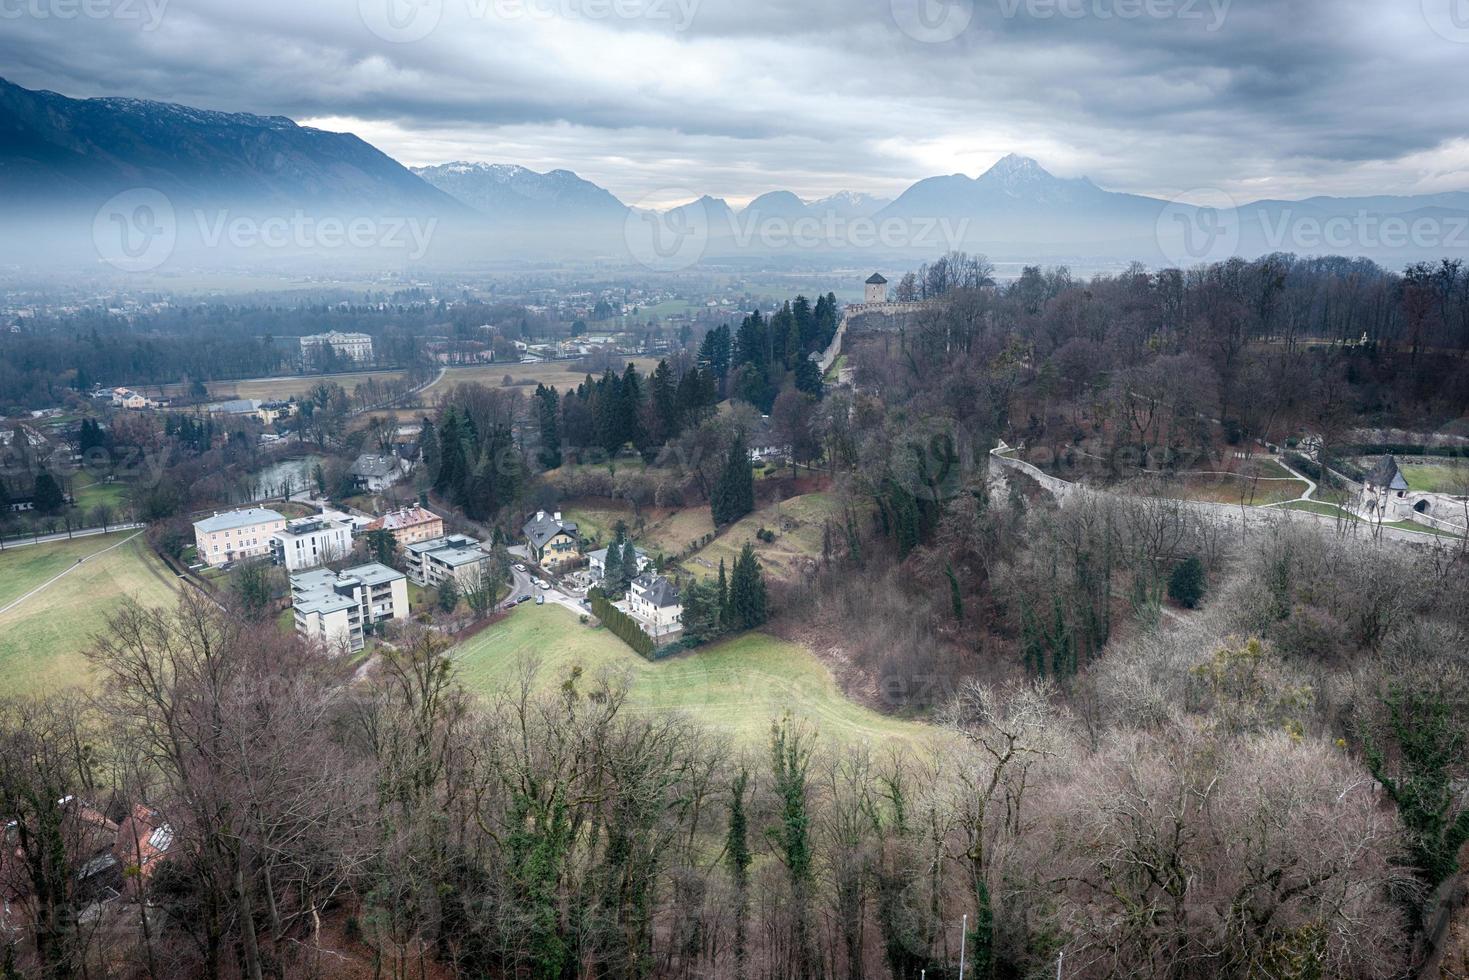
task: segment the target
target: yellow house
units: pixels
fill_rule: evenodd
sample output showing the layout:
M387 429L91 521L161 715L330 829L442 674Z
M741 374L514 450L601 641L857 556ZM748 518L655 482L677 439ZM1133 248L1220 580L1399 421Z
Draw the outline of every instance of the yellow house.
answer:
M212 566L219 566L243 559L271 554L273 537L285 530L287 520L275 511L262 508L246 508L212 516L195 522L196 548L200 559Z

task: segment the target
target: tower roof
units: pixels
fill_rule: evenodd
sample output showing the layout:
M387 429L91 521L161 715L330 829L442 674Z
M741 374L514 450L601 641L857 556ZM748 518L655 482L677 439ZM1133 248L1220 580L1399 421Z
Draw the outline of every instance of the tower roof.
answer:
M880 285L885 284L889 281L879 273L875 273L864 282L869 285Z

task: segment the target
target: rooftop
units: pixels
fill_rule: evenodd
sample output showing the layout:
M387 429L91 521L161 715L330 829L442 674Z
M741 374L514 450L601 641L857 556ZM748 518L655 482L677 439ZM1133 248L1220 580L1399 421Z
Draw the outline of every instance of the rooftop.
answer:
M680 598L677 590L669 580L661 575L645 574L634 580L632 584L637 591L641 592L646 600L656 607L665 608L679 605Z
M579 529L577 523L562 521L560 513L548 514L542 511L524 525L523 532L534 548L539 549L543 547L558 534L564 532L574 537L578 534Z
M266 523L286 520L283 516L275 511L263 508L246 508L213 515L194 523L196 530L209 533L254 526Z

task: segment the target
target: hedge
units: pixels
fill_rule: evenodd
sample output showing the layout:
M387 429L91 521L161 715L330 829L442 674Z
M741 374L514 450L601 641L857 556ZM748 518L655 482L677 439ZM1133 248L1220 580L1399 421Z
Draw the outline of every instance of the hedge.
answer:
M656 643L637 623L634 619L613 605L600 590L596 590L590 597L592 611L608 629L646 659L654 659Z
M1432 446L1416 444L1402 444L1385 443L1381 444L1364 444L1345 446L1342 450L1343 454L1363 456L1398 455L1407 456L1427 456L1449 458L1469 458L1469 447L1453 446Z

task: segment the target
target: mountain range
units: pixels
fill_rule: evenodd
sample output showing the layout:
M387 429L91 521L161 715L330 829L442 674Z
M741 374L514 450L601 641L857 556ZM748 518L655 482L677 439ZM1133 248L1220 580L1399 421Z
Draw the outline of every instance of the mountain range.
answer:
M513 164L462 161L409 169L353 134L322 131L282 117L220 112L129 98L72 99L52 92L28 90L0 79L0 216L40 220L27 227L53 238L67 221L90 221L113 195L139 187L161 191L175 207L217 212L408 217L442 222L453 228L450 255L531 255L627 258L629 229L658 214L631 208L606 189L563 168L541 173ZM1365 255L1389 262L1469 251L1469 193L1257 201L1218 209L1105 190L1086 178L1057 178L1031 158L1010 154L977 177L955 174L920 179L892 201L848 190L811 202L783 189L761 194L739 210L710 195L664 212L662 218L706 235L699 257L846 257L891 254L905 261L955 248L986 252L993 259L1142 261L1148 264L1189 264L1230 254L1254 255L1272 251ZM815 240L791 249L789 235L794 228L819 229Z

